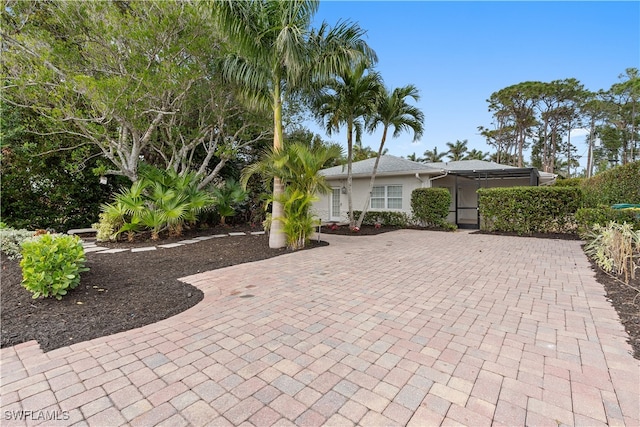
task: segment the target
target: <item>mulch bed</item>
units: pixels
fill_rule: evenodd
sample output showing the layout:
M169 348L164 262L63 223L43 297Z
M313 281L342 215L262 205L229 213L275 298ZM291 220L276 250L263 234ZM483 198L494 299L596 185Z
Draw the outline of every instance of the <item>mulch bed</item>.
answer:
M177 279L191 274L274 257L291 251L284 249L269 249L267 235L249 235L213 239L179 247L146 252L105 254L87 253L87 265L91 270L82 275L81 284L60 301L52 299L32 299L31 294L20 285L21 271L18 262L9 260L2 254L2 274L0 300L1 346L5 347L36 339L44 351L147 325L177 314L197 304L204 297L200 290ZM592 263L598 282L603 285L607 298L615 308L630 338L628 342L632 345L635 358L640 359L640 298L637 291L640 287L640 275L628 286L606 274ZM101 244L105 246L126 248L164 244L199 236L251 230L246 228L218 228L186 231L180 238L163 237L162 241L150 242L145 235L136 241ZM397 230L397 227L375 227L364 226L356 234L344 225L335 230L322 226L321 234L335 234L355 236L369 236ZM537 234L529 237L560 239L579 239L572 235ZM311 248L328 243L313 239Z

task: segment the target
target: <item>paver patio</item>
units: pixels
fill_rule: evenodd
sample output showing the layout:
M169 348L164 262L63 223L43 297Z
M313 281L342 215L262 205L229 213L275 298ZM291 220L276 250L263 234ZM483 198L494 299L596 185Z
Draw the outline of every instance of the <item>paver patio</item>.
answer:
M204 300L184 313L145 327L43 353L34 341L0 351L2 425L79 425L106 426L257 425L343 426L514 425L639 425L640 363L631 356L627 336L577 242L471 234L403 230L370 237L322 236L332 245L257 262L199 274L184 279L205 291Z

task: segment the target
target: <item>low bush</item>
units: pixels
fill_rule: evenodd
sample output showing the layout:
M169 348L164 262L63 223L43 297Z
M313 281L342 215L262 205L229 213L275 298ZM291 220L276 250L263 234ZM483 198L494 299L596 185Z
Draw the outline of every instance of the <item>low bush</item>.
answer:
M447 225L446 219L448 215L451 202L451 193L445 188L421 188L413 190L411 197L411 205L414 220L420 223L420 225L427 226L443 227Z
M604 226L595 224L588 243L585 248L585 252L594 259L598 266L608 273L620 276L624 276L624 281L628 284L631 279L635 278L635 273L636 269L640 268L640 264L636 261L640 259L640 231L634 231L631 224L621 224L614 222L610 222Z
M378 224L395 227L406 227L410 222L410 218L406 213L402 212L376 211L367 211L362 223L364 225L374 225ZM358 218L362 212L354 210L354 217Z
M575 216L578 227L578 233L583 237L592 232L595 225L605 225L613 221L621 224L625 222L631 224L633 228L640 229L640 209L614 209L608 206L601 206L596 208L582 208L578 209Z
M564 179L558 179L553 185L553 186L558 187L577 187L581 186L585 179L583 178L566 178Z
M8 258L13 260L21 258L21 243L27 239L34 236L35 232L22 229L14 229L10 227L0 228L0 249Z
M22 285L31 292L34 299L41 297L54 297L59 300L70 290L76 288L80 282L80 273L90 269L84 267L86 260L83 247L80 238L76 236L53 234L44 234L22 242L22 259L20 263L23 275Z
M640 161L630 163L610 169L585 180L580 187L583 189L585 207L596 207L600 205L606 205L608 206L620 203L640 204Z
M518 187L496 188L483 188L478 190L479 206L482 219L481 228L488 231L515 232L521 234L528 234L536 232L545 233L569 233L575 231L575 213L581 207L582 199L581 189L573 186L566 187Z

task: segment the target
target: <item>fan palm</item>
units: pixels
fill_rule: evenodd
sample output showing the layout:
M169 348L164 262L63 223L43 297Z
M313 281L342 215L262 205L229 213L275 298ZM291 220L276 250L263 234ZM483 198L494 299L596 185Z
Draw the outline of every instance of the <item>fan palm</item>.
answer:
M373 132L378 125L382 125L383 131L379 148L373 168L368 191L363 209L357 221L356 226L359 230L363 221L369 206L370 197L372 193L380 158L383 152L384 146L389 128L394 128L393 137L396 138L404 131L413 131L414 136L413 141L417 141L422 135L424 130L424 114L418 108L407 103L407 98L411 98L415 101L419 101L419 90L413 85L408 85L403 87L397 88L392 91L383 88L378 99L375 113L367 123L369 131Z
M274 121L274 136L273 147L276 151L283 148L282 104L285 93L308 90L320 84L331 76L363 58L369 61L375 60L375 54L362 39L364 32L357 25L343 22L331 29L324 23L316 30L311 29L311 21L319 6L319 2L310 0L294 0L286 1L264 0L250 1L221 0L211 3L214 19L229 42L232 52L224 63L224 76L238 84L245 99L253 105L272 109ZM277 249L286 245L278 219L272 225L269 241L270 247ZM283 193L284 186L276 175L273 188L275 197ZM274 196L273 218L282 217L282 206Z
M354 228L355 224L353 214L352 187L352 164L354 157L354 132L356 143L360 143L365 124L365 119L374 114L381 89L383 88L381 76L376 72L369 72L367 63L361 62L353 68L349 69L332 79L315 101L314 109L316 117L324 126L328 135L338 131L342 125L346 126L347 138L347 192L350 227Z

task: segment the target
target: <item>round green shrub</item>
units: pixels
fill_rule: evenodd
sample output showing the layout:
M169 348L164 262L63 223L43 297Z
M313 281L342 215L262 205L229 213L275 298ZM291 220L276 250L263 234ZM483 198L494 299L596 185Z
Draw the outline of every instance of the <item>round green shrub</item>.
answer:
M445 226L451 202L451 193L445 188L419 188L412 191L411 202L412 212L415 219L427 226Z

